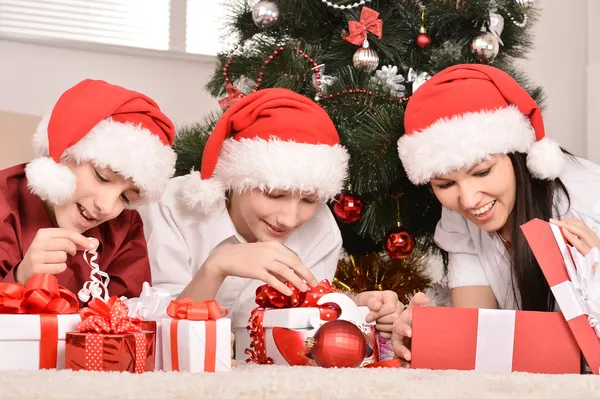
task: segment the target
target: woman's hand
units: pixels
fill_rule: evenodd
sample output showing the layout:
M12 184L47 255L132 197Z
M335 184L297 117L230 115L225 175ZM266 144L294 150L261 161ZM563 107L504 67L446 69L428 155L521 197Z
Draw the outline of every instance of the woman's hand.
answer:
M560 226L564 236L570 244L578 250L584 256L588 254L592 248L600 248L600 239L589 226L579 219L575 218L570 218L563 220L558 220L550 219L550 223Z
M395 355L408 361L411 361L411 353L404 339L412 337L412 319L414 306L419 305L425 305L431 301L424 293L418 292L412 299L410 303L402 313L398 319L394 322L392 334L392 344Z

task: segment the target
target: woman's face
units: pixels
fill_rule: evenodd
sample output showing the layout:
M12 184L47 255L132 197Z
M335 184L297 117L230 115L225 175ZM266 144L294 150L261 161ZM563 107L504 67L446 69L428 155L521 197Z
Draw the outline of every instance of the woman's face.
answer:
M69 203L62 205L46 204L50 214L54 219L57 227L71 230L81 233L119 216L129 203L139 199L140 195L138 190L131 179L124 179L109 168L103 168L95 167L91 162L79 163L81 164L71 163L67 165L76 176L76 189L72 199Z
M232 220L238 232L249 242L258 242L276 241L283 243L290 235L315 216L320 203L316 195L303 193L274 190L270 192L262 192L257 188L240 193L231 193L230 198L230 204L229 209Z
M434 193L443 206L460 214L483 230L489 232L496 232L501 230L505 225L514 208L516 193L516 182L514 170L509 156L504 154L494 156L487 160L473 166L448 173L431 179L431 184Z

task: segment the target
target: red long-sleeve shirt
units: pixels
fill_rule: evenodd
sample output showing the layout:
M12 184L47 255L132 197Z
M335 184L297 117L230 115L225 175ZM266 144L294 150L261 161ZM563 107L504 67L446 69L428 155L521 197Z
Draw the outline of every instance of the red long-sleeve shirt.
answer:
M43 203L40 198L31 193L27 187L27 180L24 170L26 165L22 164L0 171L0 281L15 282L14 272L24 257L39 229L54 227ZM83 235L99 239L97 262L101 270L110 275L109 295L132 297L139 296L144 281L151 282L151 273L142 221L137 211L124 210L119 216L87 231ZM83 259L83 252L77 252L76 256L69 256L67 260L67 270L56 276L60 284L76 294L89 278L91 269Z

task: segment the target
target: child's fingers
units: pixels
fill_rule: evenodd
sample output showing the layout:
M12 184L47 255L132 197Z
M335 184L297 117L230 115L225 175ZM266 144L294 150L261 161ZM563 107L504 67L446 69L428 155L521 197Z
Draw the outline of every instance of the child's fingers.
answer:
M290 288L280 281L273 275L269 273L263 269L263 273L261 275L260 280L261 280L273 288L285 295L290 296L294 293Z

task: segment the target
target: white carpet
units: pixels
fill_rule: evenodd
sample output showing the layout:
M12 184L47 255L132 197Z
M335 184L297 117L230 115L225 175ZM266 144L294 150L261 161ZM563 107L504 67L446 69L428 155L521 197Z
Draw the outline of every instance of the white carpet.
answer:
M444 399L496 399L500 398L579 399L600 398L600 377L591 375L537 375L521 373L502 375L487 375L471 372L394 369L325 369L306 367L255 366L247 368L238 368L231 372L212 374L161 373L147 373L143 374L57 371L18 372L0 372L0 399L88 399L127 399L142 399L159 398L166 399L280 398L292 399L345 398Z

